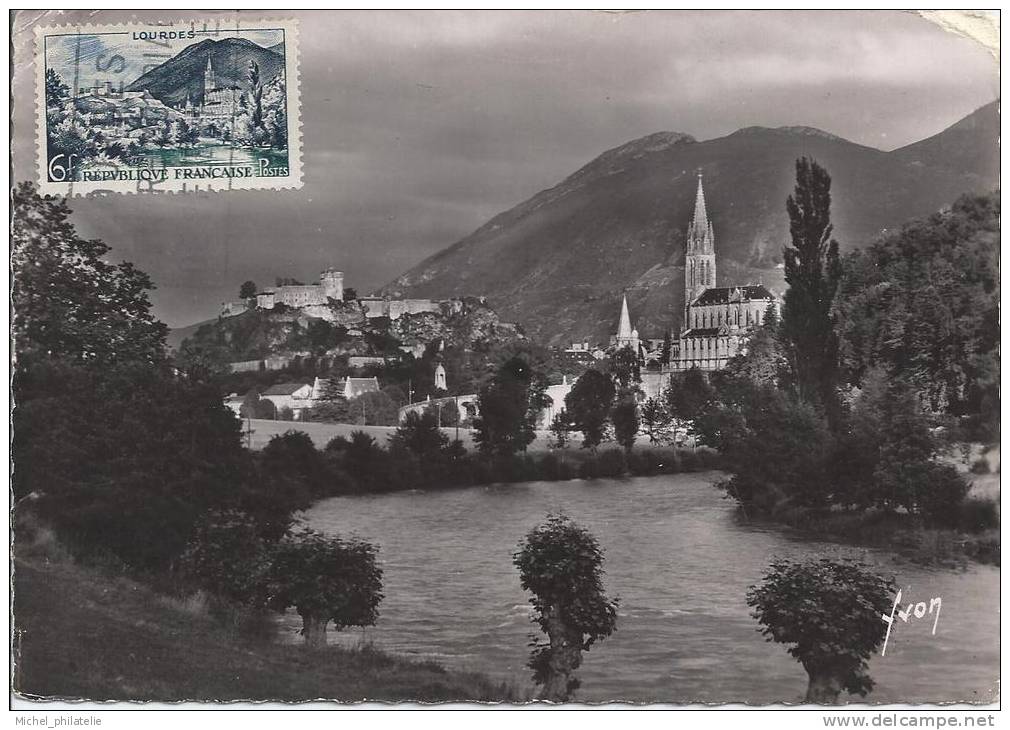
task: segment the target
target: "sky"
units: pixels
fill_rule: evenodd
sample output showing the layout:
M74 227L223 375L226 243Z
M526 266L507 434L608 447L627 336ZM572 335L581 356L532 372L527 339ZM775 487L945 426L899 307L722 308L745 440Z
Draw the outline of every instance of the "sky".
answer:
M172 327L212 318L247 278L267 286L279 275L314 281L320 270L333 266L345 271L345 283L363 293L383 285L432 254L461 239L495 215L557 183L607 149L658 131L686 132L701 140L719 137L746 126L810 126L887 151L935 134L999 95L998 63L987 49L907 11L655 11L633 12L573 11L315 11L293 12L243 11L246 19L296 17L300 25L300 87L304 183L300 190L100 196L70 201L79 230L112 246L112 256L129 260L151 275L158 288L152 294L156 314ZM20 11L13 21L14 180L35 179L33 34L37 25L234 19L236 12Z
M82 89L91 88L108 80L110 76L127 85L139 78L145 71L171 58L189 46L210 37L216 40L227 36L240 37L268 48L283 42L283 30L269 30L217 29L212 27L193 38L165 40L153 40L142 46L143 52L137 53L138 45L129 34L120 35L54 34L46 42L47 67L55 70L68 85Z

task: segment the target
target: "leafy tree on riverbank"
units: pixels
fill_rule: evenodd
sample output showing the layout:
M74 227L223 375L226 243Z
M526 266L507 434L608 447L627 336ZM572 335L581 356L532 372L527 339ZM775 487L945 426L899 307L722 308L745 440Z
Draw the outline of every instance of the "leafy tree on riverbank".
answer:
M17 360L12 392L18 405L12 416L13 491L20 501L16 509L30 511L54 530L77 557L98 557L150 575L166 569L181 555L199 519L212 511L239 509L249 514L265 532L283 530L294 506L275 490L261 489L253 458L243 447L240 422L222 402L221 393L196 371L181 376L169 366L164 344L167 328L152 315L149 294L151 279L128 263L108 264L110 248L100 241L80 238L64 200L39 196L33 184L20 184L12 194L13 337Z
M611 417L613 423L616 441L630 454L636 439L639 428L638 406L633 396L621 398L614 406Z
M367 542L328 537L309 529L303 529L281 540L273 552L268 583L271 606L280 610L293 606L303 621L302 634L308 647L325 646L327 625L332 621L337 632L349 626L372 626L378 617L378 606L382 599L382 570L377 563L377 548Z
M565 398L565 410L570 415L572 426L583 434L582 447L595 450L604 439L615 396L615 387L610 377L594 369L589 369L579 378Z
M868 247L846 255L837 306L842 366L849 381L858 385L869 370L881 366L910 384L930 411L958 415L985 415L990 437L998 431L999 252L1000 206L998 194L963 196L948 210L907 224Z
M872 572L863 564L847 560L839 562L823 558L804 562L774 561L759 586L752 586L747 595L747 605L753 609L752 615L762 626L759 630L768 640L790 645L789 654L802 664L809 678L805 702L819 704L835 704L842 690L865 697L875 685L867 673L869 658L884 642L887 624L880 618L891 613L895 583Z
M671 435L672 419L664 398L648 398L641 406L641 428L644 434L648 436L650 444L659 444L668 442Z
M808 402L818 403L828 410L829 416L836 412L837 339L831 316L831 309L841 277L841 268L837 242L830 237L833 229L830 218L831 194L831 179L826 170L813 160L803 157L796 161L796 186L786 202L790 223L791 245L783 249L786 282L789 286L786 292L781 330L800 397Z
M25 368L35 358L62 359L82 364L96 364L118 362L144 362L152 365L164 362L167 327L153 317L148 292L154 288L150 278L127 262L108 264L110 248L98 239L86 240L79 235L70 219L71 210L64 199L40 195L32 183L21 183L12 192L11 232L12 308L12 332L20 366Z
M617 601L608 599L603 588L602 551L597 540L585 529L563 515L548 515L546 522L529 532L512 559L520 573L522 587L533 595L529 600L534 609L533 620L548 637L548 643L536 642L528 665L534 672L534 682L541 686L540 699L556 702L567 702L581 682L573 675L581 664L581 653L616 630Z
M474 420L474 439L483 453L501 456L509 456L521 450L534 440L536 423L541 411L550 404L546 394L547 381L543 374L531 367L528 359L517 353L502 364L488 383L482 387L478 396L478 415Z

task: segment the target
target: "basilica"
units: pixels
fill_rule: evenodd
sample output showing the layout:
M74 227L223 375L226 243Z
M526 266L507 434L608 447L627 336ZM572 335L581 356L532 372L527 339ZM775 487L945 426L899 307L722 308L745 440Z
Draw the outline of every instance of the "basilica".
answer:
M693 218L688 228L685 259L685 297L681 333L671 343L669 361L661 363L662 373L680 372L695 368L705 371L720 370L738 353L752 330L763 322L769 307L780 308L780 299L762 285L716 286L715 228L707 214L702 177L699 173ZM631 327L626 298L623 303L617 336L612 338L612 347L631 347L638 352L642 346L637 331Z
M699 172L693 219L688 230L685 260L685 303L682 330L678 339L671 351L669 370L684 371L695 367L701 370L717 370L723 368L731 357L737 354L752 329L761 324L770 306L779 307L779 299L762 285L716 286L715 228L707 215L702 178Z

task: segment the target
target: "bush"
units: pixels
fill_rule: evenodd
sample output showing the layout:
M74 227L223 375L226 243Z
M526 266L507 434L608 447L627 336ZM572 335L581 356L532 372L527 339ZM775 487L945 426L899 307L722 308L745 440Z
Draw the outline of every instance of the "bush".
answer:
M579 474L579 478L588 480L600 478L600 471L598 459L594 457L586 460L580 464L578 474Z
M958 529L974 533L982 532L988 529L998 529L1000 524L999 510L997 504L990 500L978 498L969 498L962 501L958 508L957 521Z
M254 522L249 516L237 511L212 513L198 523L181 561L182 574L192 586L234 602L254 606L263 604L265 600L265 581L270 559L269 547L262 539Z
M946 527L952 527L956 525L960 508L971 486L953 466L928 461L923 470L923 476L917 485L917 508L931 524Z
M617 449L609 449L600 453L598 460L598 470L599 476L606 477L617 477L622 476L627 473L628 467L627 461L624 451Z
M651 476L660 473L663 466L658 455L651 451L640 451L629 454L628 461L628 468L631 473L636 476Z
M981 475L990 473L989 461L984 457L983 457L976 460L972 465L970 469L971 473Z

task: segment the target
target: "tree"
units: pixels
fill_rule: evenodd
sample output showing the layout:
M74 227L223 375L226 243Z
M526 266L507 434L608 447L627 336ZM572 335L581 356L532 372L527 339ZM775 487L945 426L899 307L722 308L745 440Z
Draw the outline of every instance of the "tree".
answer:
M250 60L248 65L247 78L249 89L248 93L250 98L250 123L254 136L263 128L263 116L262 103L263 87L259 67L255 60Z
M609 377L594 369L589 369L579 378L565 398L566 411L569 413L573 427L583 433L583 447L595 449L604 439L606 427L615 396L614 384Z
M638 385L641 381L639 355L631 347L625 346L615 352L611 357L609 363L609 371L618 390L624 392L638 389Z
M167 368L155 368L145 363L118 363L98 368L54 360L35 363L16 372L14 391L20 396L13 417L13 489L18 498L36 492L32 507L76 553L112 556L131 568L154 571L165 567L182 552L197 520L212 510L238 508L259 517L266 499L278 516L292 508L256 491L249 453L242 445L241 423L223 403L216 386L175 377Z
M47 107L61 107L69 98L69 88L60 75L54 69L50 68L46 70L45 79L45 98Z
M312 495L318 495L324 492L329 476L322 456L306 433L292 429L272 437L260 454L261 464L266 475L276 478L287 478L295 480L302 488L302 500L305 507L310 503Z
M588 531L563 515L548 515L546 522L529 532L512 559L519 571L522 587L533 595L528 599L534 610L533 620L548 637L548 643L535 642L528 665L534 672L534 682L542 687L540 698L555 702L566 702L580 685L573 675L581 664L581 653L612 633L616 627L617 601L608 599L601 584L603 555L598 542Z
M796 161L796 185L786 204L790 222L791 245L783 248L785 279L789 286L785 296L782 329L799 394L803 399L821 404L827 409L830 417L837 412L835 390L837 362L837 340L830 312L842 274L837 242L831 238L832 226L830 221L831 179L826 170L813 160L802 157Z
M20 365L37 358L66 358L80 363L145 362L153 364L164 362L167 327L153 317L147 292L154 288L150 278L127 262L112 264L105 262L110 250L100 239L86 240L80 237L69 219L71 211L63 199L39 195L33 183L21 183L12 191L11 266L13 279L12 296L12 331Z
M565 449L570 438L570 434L573 429L571 421L566 411L563 409L554 415L550 425L550 430L553 438L552 447L559 449Z
M250 299L255 297L258 291L258 287L254 281L248 280L243 282L239 291L239 299Z
M284 538L274 550L269 579L270 603L276 609L295 608L303 622L302 634L308 647L325 646L327 625L332 621L337 631L350 626L372 626L378 617L378 606L382 598L382 570L376 562L377 548L367 542L328 537L306 528Z
M194 380L213 381L230 372L229 365L229 353L226 347L213 340L191 337L183 340L178 351L174 354L173 359L175 366L190 379Z
M625 396L618 401L613 408L611 417L615 432L615 437L618 443L630 454L636 439L639 428L639 421L637 404L633 396L629 397Z
M438 455L445 449L449 441L448 437L437 426L436 415L427 409L424 413L409 412L390 438L391 447L398 447L403 448L422 459Z
M343 301L348 302L357 300L357 293L355 288L351 287L345 287L343 291Z
M519 354L503 362L488 384L481 388L478 397L479 416L474 419L474 438L481 452L503 456L509 456L526 447L535 437L535 426L541 411L551 404L546 394L546 379L543 374L530 367L528 360Z
M266 600L265 588L270 562L270 544L264 540L257 524L248 514L235 510L211 512L198 522L180 561L182 573L191 583L212 594L237 603L258 606Z
M672 421L664 399L660 398L648 398L642 405L640 411L641 429L648 437L651 444L665 443L669 440Z
M663 393L667 410L674 425L690 434L694 434L696 430L696 422L714 396L713 390L702 372L695 366L682 374L671 375L669 386Z
M890 614L895 583L873 573L863 564L848 560L839 562L823 558L804 562L779 560L772 563L760 586L752 586L747 595L747 603L753 610L752 614L762 626L759 630L768 640L791 645L787 652L802 664L810 679L805 702L821 704L835 704L841 691L864 696L873 688L874 683L867 673L867 660L885 640L886 625L881 617Z
M362 421L361 425L368 425L387 426L396 425L398 421L398 407L389 394L383 391L367 391L347 401L347 412L349 421L358 418Z
M747 378L758 383L779 386L784 386L792 381L789 376L789 363L781 340L777 310L774 303L769 303L762 324L750 333L743 351L729 360L725 369L733 375Z
M868 370L879 366L890 370L914 388L925 408L957 415L981 414L984 402L998 402L997 372L999 331L999 264L1000 206L998 194L963 196L949 210L911 222L870 245L845 257L844 274L836 300L836 326L839 332L841 364L848 382L858 386Z
M662 346L660 359L663 364L669 363L672 352L672 342L673 338L671 329L667 328L665 332L664 339Z

